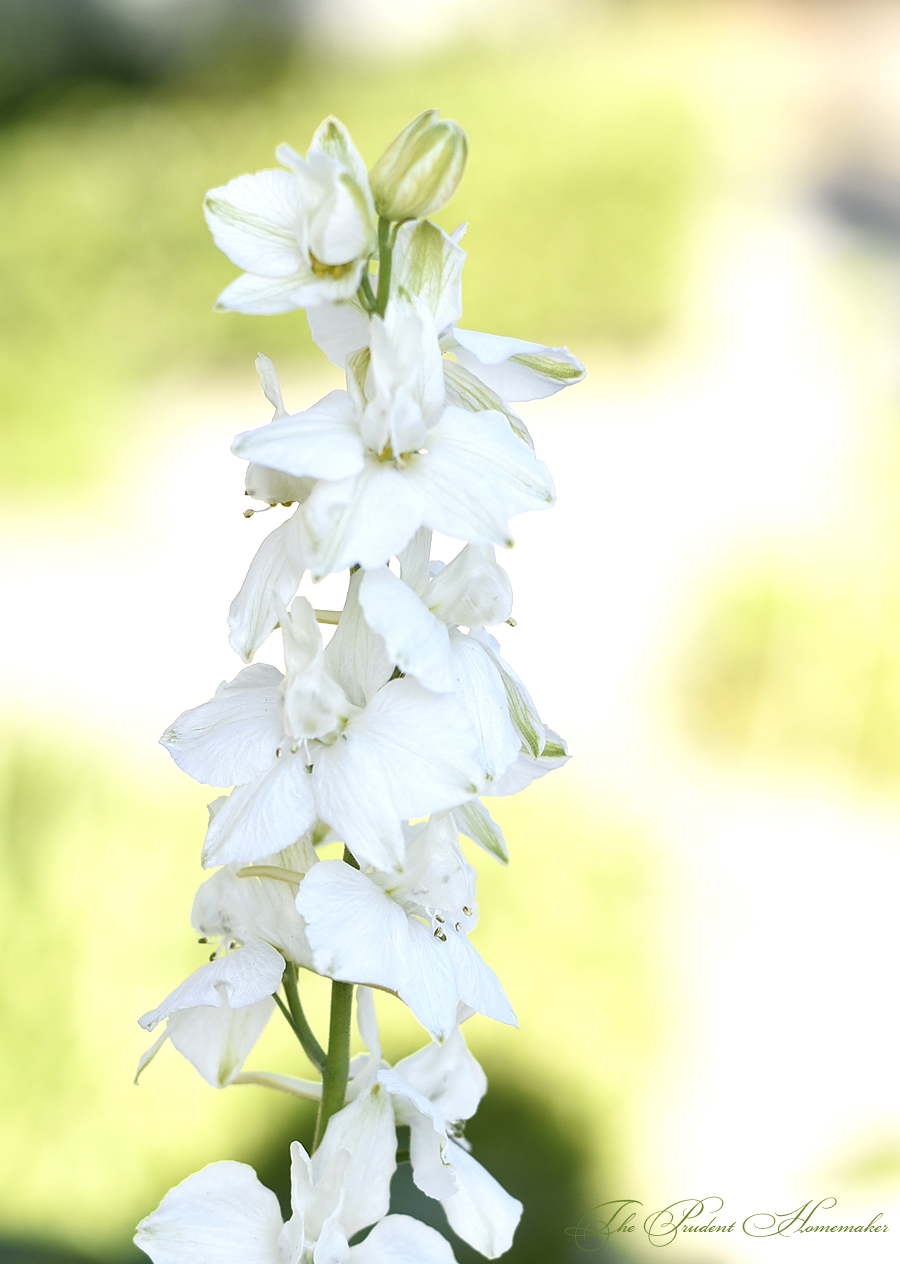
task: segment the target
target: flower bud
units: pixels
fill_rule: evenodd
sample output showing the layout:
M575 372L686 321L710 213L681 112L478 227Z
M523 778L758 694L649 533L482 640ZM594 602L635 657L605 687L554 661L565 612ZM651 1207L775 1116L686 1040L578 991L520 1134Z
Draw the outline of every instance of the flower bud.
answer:
M395 222L424 218L442 208L456 191L466 163L468 146L465 133L454 121L437 121L438 110L429 110L420 115L397 136L374 165L368 176L378 215Z

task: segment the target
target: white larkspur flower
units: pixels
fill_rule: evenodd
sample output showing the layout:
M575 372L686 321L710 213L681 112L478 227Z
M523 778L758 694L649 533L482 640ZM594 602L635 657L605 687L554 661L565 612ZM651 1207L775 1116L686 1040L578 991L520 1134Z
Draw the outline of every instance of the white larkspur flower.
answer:
M327 665L315 616L306 598L297 598L282 620L287 675L268 665L254 664L220 687L212 700L180 716L161 739L181 768L200 782L236 787L210 820L203 855L204 866L257 860L291 845L319 819L327 823L360 862L393 872L403 868L403 821L460 804L478 792L481 780L471 730L455 699L431 693L411 679L365 681L344 672L348 662L337 661L337 676Z
M140 1060L135 1081L167 1039L193 1064L207 1082L217 1088L228 1084L240 1073L243 1062L258 1039L275 1007L273 995L281 983L285 959L268 943L255 941L217 958L196 971L157 1007L140 1018L140 1026L151 1032L163 1018L168 1021L164 1033Z
M468 941L467 932L475 925L474 872L462 857L452 817L443 814L416 828L407 847L406 869L401 877L372 869L364 873L340 861L321 861L302 879L297 896L297 908L304 920L316 970L328 977L380 987L398 995L435 1039L442 1040L454 1030L459 1001L488 1016L515 1026L516 1019L498 979Z
M334 391L310 409L237 436L232 451L254 462L296 477L315 477L316 483L301 509L315 553L312 571L316 579L356 563L368 568L378 566L403 549L416 530L423 525L472 543L510 545L509 517L526 510L546 507L554 501L551 478L530 447L513 433L503 413L489 410L475 413L447 404L442 362L431 318L421 301L390 303L384 320L372 317L370 358L363 391L348 371L348 391Z
M323 1144L311 1158L298 1141L291 1145L291 1218L284 1224L275 1194L261 1184L251 1166L229 1161L214 1163L185 1179L165 1195L159 1207L139 1224L134 1242L157 1264L411 1264L453 1264L454 1257L448 1242L436 1231L404 1215L389 1215L379 1220L363 1242L351 1247L348 1243L354 1221L350 1213L361 1192L351 1179L351 1153L345 1149L327 1153Z
M365 167L342 123L330 117L316 130L306 160L284 144L275 153L288 170L269 170L237 177L224 186L208 191L203 210L217 246L245 272L219 295L218 308L253 314L275 314L317 303L347 299L356 293L367 261L375 249L375 212Z

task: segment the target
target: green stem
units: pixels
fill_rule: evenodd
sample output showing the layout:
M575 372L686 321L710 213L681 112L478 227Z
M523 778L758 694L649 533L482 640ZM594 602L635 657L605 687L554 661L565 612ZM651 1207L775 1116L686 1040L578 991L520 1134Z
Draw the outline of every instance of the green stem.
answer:
M289 1008L291 1024L307 1056L316 1068L321 1072L326 1068L327 1062L326 1055L311 1029L302 1008L298 990L296 968L287 962L282 980ZM280 998L276 997L276 1001L280 1002Z
M384 317L390 291L392 256L390 236L391 221L381 216L378 222L379 265L378 272L378 283L375 308L375 314Z
M313 1147L313 1152L322 1141L329 1118L343 1108L349 1074L350 1033L352 1009L353 984L334 980L332 986L328 1055L323 1072L322 1097L317 1119Z

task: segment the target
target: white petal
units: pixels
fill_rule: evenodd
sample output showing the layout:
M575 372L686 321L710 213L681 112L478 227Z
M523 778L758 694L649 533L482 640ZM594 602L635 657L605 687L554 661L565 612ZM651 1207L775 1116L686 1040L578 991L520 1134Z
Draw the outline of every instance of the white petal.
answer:
M307 319L313 340L332 363L342 370L346 369L348 357L368 345L370 329L370 317L353 299L340 303L320 303L307 309Z
M494 821L489 812L479 799L473 799L453 810L459 830L503 863L508 863L509 857L508 849L500 826Z
M497 411L504 415L514 433L532 449L534 445L526 426L520 417L493 391L480 379L459 363L445 358L443 363L446 397L447 403L472 412ZM441 345L446 351L454 346L451 338L442 339Z
M283 314L301 307L305 301L310 287L304 274L281 277L261 276L247 272L238 277L220 293L214 305L217 310L266 315Z
M545 508L553 502L552 483L545 466L536 459L531 449L512 432L506 419L498 412L469 413L456 407L447 407L437 425L429 433L426 453L410 469L427 504L423 523L443 533L478 544L512 544L508 526L509 517L524 510Z
M420 297L427 303L438 331L456 322L462 313L461 276L466 254L446 233L428 220L403 224L397 236L392 265L392 291L396 293L402 290Z
M474 637L454 630L449 640L456 697L474 730L479 742L483 774L489 784L497 781L518 756L521 745L520 739L510 720L503 681L492 654Z
M404 844L399 822L457 805L478 792L481 776L470 727L453 697L431 693L410 679L389 681L374 697L364 711L353 717L335 744L318 750L312 778L320 817L331 826L359 861L387 871L401 868Z
M346 128L335 116L329 116L319 125L310 144L309 153L320 151L337 161L345 168L366 198L371 217L374 218L374 205L369 188L367 167L352 141Z
M277 419L260 428L238 434L232 446L232 451L239 456L292 475L337 480L357 474L363 468L363 446L359 434L356 410L347 391L333 390L304 412Z
M248 784L237 786L210 821L204 845L202 863L206 868L233 862L252 862L291 845L315 822L316 812L304 752L290 753L286 750L280 758L274 758L268 771Z
M344 1198L339 1217L342 1228L348 1238L361 1229L379 1220L388 1213L390 1201L390 1182L396 1167L396 1135L393 1109L388 1094L377 1084L330 1118L322 1141L313 1158L313 1173L321 1171L333 1155L344 1148L351 1156L344 1175Z
M282 727L278 704L278 691L283 674L269 664L255 664L242 670L233 681L220 684L213 699L182 714L160 739L179 767L200 782L216 786L227 786L245 782L260 775L272 763Z
M551 348L535 343L471 331L455 329L453 333L458 345L458 361L479 377L505 401L523 401L547 397L568 386L580 382L585 376L584 365L566 348Z
M368 456L363 471L355 478L317 484L305 505L306 519L318 553L312 574L317 579L355 564L371 569L386 562L403 548L422 523L424 510L423 493L411 475L418 457L411 458L409 467L401 471L392 464Z
M239 1074L245 1060L258 1040L275 1007L274 999L268 997L244 1008L234 1008L224 1005L218 1008L204 1006L175 1013L168 1019L167 1034L173 1045L198 1071L212 1087L225 1087Z
M392 662L406 675L412 675L429 690L440 692L452 692L454 683L451 675L449 637L446 625L433 615L410 587L385 567L365 572L359 591L359 599L367 622L383 639Z
M432 580L426 599L428 607L437 617L450 626L482 627L504 622L510 617L512 605L512 591L508 577L503 569L497 564L492 547L469 544Z
M156 1264L241 1264L279 1264L278 1239L283 1225L276 1195L260 1184L253 1169L245 1164L226 1161L213 1164L190 1176L166 1194L157 1210L139 1224L134 1241Z
M502 796L514 794L525 788L534 780L560 767L569 760L566 746L562 739L551 730L545 727L546 740L542 754L537 760L527 750L523 750L498 781L492 785L486 793L492 796Z
M288 171L268 170L232 179L227 185L210 190L204 201L204 213L217 246L240 268L260 276L281 278L294 275L303 259L298 239L299 213L296 181Z
M432 541L432 531L427 528L421 528L413 536L406 547L397 555L400 566L400 576L421 598L426 593L429 581L430 556Z
M461 1030L458 1025L443 1043L433 1042L397 1063L394 1069L408 1083L431 1102L447 1121L467 1120L474 1114L487 1089L487 1081L482 1068L466 1046Z
M450 1034L456 1024L457 1007L459 996L452 959L446 951L447 944L436 938L429 927L414 918L409 918L409 952L406 975L403 983L397 990L400 997L435 1040L443 1040Z
M458 1192L450 1198L441 1201L452 1230L490 1260L508 1251L523 1210L521 1202L509 1195L499 1183L463 1148L451 1140L451 1158L459 1186Z
M417 1220L404 1215L394 1214L386 1217L375 1226L363 1242L350 1248L349 1258L350 1264L455 1264L454 1256L448 1241L435 1230ZM247 1264L256 1264L248 1260Z
M468 940L465 934L449 931L445 945L452 960L459 999L483 1015L512 1026L518 1026L514 1012L496 975L484 961Z
M358 598L359 588L365 572L359 571L351 576L347 595L337 628L325 651L325 663L330 675L340 684L350 701L356 706L363 707L376 692L390 679L393 667L382 639L369 627L363 615Z
M178 987L154 1010L142 1016L138 1023L146 1030L153 1030L160 1020L178 1011L199 1006L220 1008L224 1003L234 1009L250 1005L273 994L280 985L285 963L280 954L267 943L258 942L249 944L202 966Z
M264 539L251 563L241 588L231 604L228 619L230 645L248 663L256 650L275 628L296 592L307 564L301 542L303 520L298 510Z
M451 1196L458 1188L453 1172L446 1159L449 1143L443 1116L430 1101L414 1088L396 1071L387 1069L378 1073L379 1084L391 1097L398 1124L410 1127L410 1158L414 1183L429 1197L440 1198Z
M305 876L296 898L296 907L306 923L307 936L313 949L316 970L328 977L381 987L395 992L405 976L409 938L407 914L365 875L342 861L321 861Z
M538 758L543 751L545 743L545 727L529 694L524 685L512 669L498 654L491 653L502 680L507 698L510 719L533 757Z

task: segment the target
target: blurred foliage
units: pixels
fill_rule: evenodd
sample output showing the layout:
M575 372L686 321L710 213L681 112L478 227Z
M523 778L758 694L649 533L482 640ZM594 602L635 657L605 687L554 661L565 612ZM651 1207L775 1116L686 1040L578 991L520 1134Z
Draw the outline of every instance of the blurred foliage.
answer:
M896 564L873 553L865 564L851 568L824 547L791 563L789 557L734 578L714 595L685 656L681 678L683 715L689 731L706 746L784 764L801 763L880 783L897 781L900 776L900 584Z
M684 99L634 41L587 29L582 38L514 51L471 49L402 65L334 63L309 58L265 81L212 71L170 85L126 89L109 83L81 82L53 89L0 132L0 264L6 300L0 320L0 388L7 444L6 485L24 496L77 490L102 477L129 414L130 395L155 376L244 366L248 377L260 348L277 360L307 355L313 349L302 313L271 319L210 313L211 302L237 271L212 245L199 209L206 190L242 172L274 166L273 147L283 139L304 150L318 121L330 112L343 118L369 163L408 119L433 103L468 128L472 158L461 191L440 218L446 228L470 219L465 324L551 343L645 339L666 326L676 300L687 212L700 167L697 129Z

